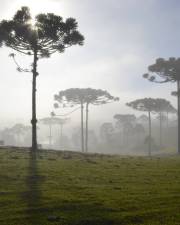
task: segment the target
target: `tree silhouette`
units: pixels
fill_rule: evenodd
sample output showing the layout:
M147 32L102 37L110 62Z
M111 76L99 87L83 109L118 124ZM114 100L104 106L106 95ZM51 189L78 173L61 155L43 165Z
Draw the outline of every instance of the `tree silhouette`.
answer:
M11 128L11 132L14 134L17 139L17 140L18 143L16 144L20 145L21 141L20 142L21 135L23 135L24 134L26 130L26 126L20 123L17 124L16 124Z
M81 108L81 142L82 152L87 152L88 150L88 120L89 106L90 104L97 105L107 104L108 103L119 100L120 99L111 95L106 91L100 89L84 88L71 88L63 91L60 91L58 95L55 95L55 99L56 103L55 102L55 107L58 107L58 104L60 104L64 106L64 107L71 106L71 107L77 104L80 104ZM86 106L86 132L85 149L84 146L84 113L83 111L84 107L84 103Z
M166 110L167 124L167 132L168 134L169 126L169 116L170 112L172 114L177 114L177 109L176 109L171 105L169 105Z
M148 116L144 114L140 115L137 119L140 123L144 123L143 124L148 122Z
M139 144L140 140L140 137L143 136L141 135L145 133L145 129L143 125L139 123L137 123L134 128L134 131L137 136L137 140ZM142 138L141 139L142 141Z
M156 112L157 110L157 103L156 99L150 98L143 98L145 99L140 99L127 103L126 105L136 110L141 111L148 112L149 128L148 145L148 153L150 157L151 155L151 142L152 138L151 131L151 114L152 112Z
M85 89L74 88L70 88L72 89L67 89L63 91L61 91L56 95L54 95L54 100L57 102L54 104L55 108L59 108L62 104L63 107L73 107L75 105L80 105L81 111L81 149L83 153L84 151L84 131L83 116L84 118L83 111L85 101L84 90Z
M31 18L30 11L28 7L23 7L17 11L12 20L5 20L1 21L0 26L0 43L17 51L26 55L34 56L33 57L32 72L33 76L32 91L32 121L31 119L32 127L32 150L37 151L37 141L36 126L37 122L36 115L36 77L38 76L37 67L37 63L39 58L48 57L52 54L56 52L63 53L65 49L73 45L83 45L84 37L79 33L77 29L78 25L75 19L69 18L64 22L61 16L54 15L53 13L43 14L37 15L35 19L36 21L34 25L31 24Z
M39 122L45 125L49 126L49 137L48 135L49 139L49 145L51 149L52 145L52 125L57 123L57 121L52 116L50 117L46 117L39 120Z
M180 58L176 58L172 57L167 60L160 58L156 59L156 60L155 64L149 66L148 69L149 73L144 74L143 77L147 79L152 82L159 83L176 82L177 84L177 92L173 92L173 94L177 95L177 102L178 120L178 152L180 155Z
M86 132L85 147L85 151L88 152L88 122L89 106L90 104L95 105L100 105L110 103L114 101L119 101L119 98L111 95L107 91L99 89L98 89L86 88L88 89L84 89L86 109Z
M56 124L60 125L60 146L62 149L63 145L63 126L69 122L70 120L70 118L59 118L55 117L54 119L56 120ZM57 116L56 114L55 116Z
M159 145L160 143L160 148L162 148L162 127L163 117L163 113L167 112L172 113L173 113L177 110L171 105L171 103L165 99L157 98L156 101L157 107L156 111L158 112L156 113L159 113L160 130L160 141Z
M47 117L40 119L40 123L41 122L44 124L49 126L49 146L52 147L52 125L60 125L60 140L62 143L63 131L63 125L67 123L69 120L69 118L57 118L57 116L53 111L51 114L51 117Z
M114 130L113 124L109 122L105 122L107 123L103 123L100 128L100 136L102 140L106 142L106 144L107 144L109 145L112 141L112 137Z
M123 144L128 144L129 139L129 135L130 133L133 129L133 124L136 120L136 116L132 114L116 114L115 116L114 114L114 119L116 119L117 120L116 125L116 127L120 129L122 125L123 131Z

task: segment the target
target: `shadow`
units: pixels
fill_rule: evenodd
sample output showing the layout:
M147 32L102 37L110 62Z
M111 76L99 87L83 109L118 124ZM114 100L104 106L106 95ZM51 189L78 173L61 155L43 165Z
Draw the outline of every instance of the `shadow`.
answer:
M23 197L26 204L26 224L29 225L40 225L42 221L40 220L42 219L41 210L42 206L41 201L42 193L41 195L41 190L40 186L42 182L42 177L39 175L37 157L37 153L30 151L29 156L29 162L28 171L27 175L26 180L27 191L22 195L24 195Z

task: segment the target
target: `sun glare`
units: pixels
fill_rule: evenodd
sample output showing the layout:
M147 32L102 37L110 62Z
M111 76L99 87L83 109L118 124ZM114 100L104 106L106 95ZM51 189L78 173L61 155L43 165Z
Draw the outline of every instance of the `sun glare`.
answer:
M65 16L65 5L61 1L51 0L15 0L11 10L14 14L14 9L19 9L23 6L27 6L30 8L31 14L33 18L32 19L32 24L36 23L35 22L35 16L40 13L46 13L48 12L57 14L63 16Z

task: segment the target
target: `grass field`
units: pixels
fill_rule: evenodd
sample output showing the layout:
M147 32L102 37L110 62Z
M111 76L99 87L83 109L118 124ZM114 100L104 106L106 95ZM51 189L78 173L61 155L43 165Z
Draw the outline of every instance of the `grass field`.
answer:
M16 150L6 150L0 149L0 225L92 225L131 225L135 224L148 225L180 225L180 157L176 156L172 157L155 157L151 158L141 157L125 157L91 154L93 155L85 155L77 153L51 151L41 151L38 155L36 162L31 159L28 151Z

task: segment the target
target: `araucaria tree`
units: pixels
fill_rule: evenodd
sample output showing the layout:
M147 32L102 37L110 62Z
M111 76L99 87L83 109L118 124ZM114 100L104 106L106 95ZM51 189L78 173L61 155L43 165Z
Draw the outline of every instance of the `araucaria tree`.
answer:
M159 138L160 142L160 148L162 148L162 125L163 117L163 113L175 113L176 111L176 109L172 106L170 102L165 99L157 98L156 101L157 107L156 111L159 115L160 129L160 136L159 134L160 140Z
M144 74L143 77L147 79L152 82L159 83L176 82L177 84L177 91L176 93L177 97L177 101L178 119L178 152L180 155L180 58L173 58L173 57L166 60L162 58L158 58L155 63L155 64L149 66L148 69L149 73Z
M60 91L59 94L55 95L56 106L57 108L60 103L64 106L73 106L79 104L81 108L81 144L82 152L87 152L88 150L88 121L89 105L91 104L96 105L100 105L109 103L114 101L118 101L120 99L117 97L115 97L109 94L107 91L99 89L85 88L71 88L63 91ZM85 148L84 146L84 104L86 108L86 131Z
M50 117L46 117L39 120L39 122L45 125L49 126L49 147L52 148L52 125L58 124L57 123L56 119L52 116Z
M151 128L151 114L152 112L156 112L157 110L157 103L156 99L150 98L143 98L145 99L140 99L127 103L126 105L134 109L139 111L143 111L148 113L149 127L148 145L148 155L151 156L151 145L152 141Z
M31 24L31 18L30 11L28 7L23 7L17 11L12 20L5 20L1 21L0 26L0 43L17 51L26 55L33 56L32 72L33 76L32 91L32 145L32 150L36 151L37 147L37 141L36 126L37 122L36 115L36 77L38 76L37 67L38 58L49 57L55 52L64 53L65 49L73 45L83 45L84 37L79 33L77 29L78 25L75 19L69 18L64 22L61 16L54 15L53 13L44 14L40 14L36 16L34 25Z
M112 138L114 130L113 124L109 122L106 122L102 124L100 128L100 136L103 142L105 142L106 145L108 145L112 144Z
M85 97L86 111L86 132L85 147L85 151L88 152L88 124L89 106L90 104L95 105L101 105L117 101L119 101L119 98L117 97L112 96L111 94L104 90L98 89L86 88L88 89L84 89L85 93Z
M122 132L123 136L122 134L123 140L122 138L123 144L124 145L128 145L129 141L129 135L131 131L132 133L133 127L133 122L134 124L136 120L136 116L132 114L116 114L115 113L114 118L116 121L116 126L119 130L122 126Z

